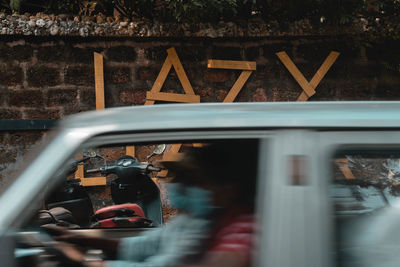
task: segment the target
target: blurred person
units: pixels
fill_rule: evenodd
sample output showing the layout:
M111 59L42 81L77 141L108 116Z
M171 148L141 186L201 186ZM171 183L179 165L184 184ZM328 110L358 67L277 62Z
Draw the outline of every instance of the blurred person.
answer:
M173 173L174 178L167 186L168 195L172 206L178 210L178 214L162 228L154 229L144 232L139 236L115 240L66 234L58 238L60 240L101 249L107 254L116 257L116 261L89 262L89 266L153 267L170 266L229 266L246 267L251 265L255 221L253 212L254 206L255 185L257 169L258 141L244 141L228 142L224 141L215 143L199 148L194 148L187 152L181 161L165 163L166 167ZM244 156L240 158L239 153Z
M175 173L174 178L168 187L186 187L186 191L190 192L192 186L200 189L207 198L203 197L199 199L209 199L208 205L197 204L198 207L202 206L205 210L201 215L211 221L211 227L207 239L203 244L203 250L199 252L199 257L196 266L236 266L240 267L251 266L255 226L254 206L255 196L255 186L257 173L258 147L258 141L254 140L234 141L217 142L209 146L189 151L180 162L167 164L169 169ZM181 207L185 201L181 201L172 205L177 206L182 210L191 210L192 214L198 209L193 207L190 209ZM196 194L188 194L194 197ZM173 188L172 193L177 191Z

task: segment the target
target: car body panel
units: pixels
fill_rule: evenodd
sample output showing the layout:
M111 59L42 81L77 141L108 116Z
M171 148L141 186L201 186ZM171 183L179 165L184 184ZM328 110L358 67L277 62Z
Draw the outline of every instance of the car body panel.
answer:
M47 186L57 183L53 178L56 173L62 171L66 160L74 154L79 147L87 147L105 144L192 140L203 139L257 138L261 140L258 188L258 212L262 229L257 243L259 252L256 259L258 266L333 266L332 254L332 235L331 206L328 189L331 179L331 158L337 150L348 145L377 146L387 146L400 145L400 102L323 102L297 103L237 103L215 104L185 104L114 108L72 116L59 124L59 134L37 157L24 171L16 181L0 198L0 235L5 233L27 213L28 208L34 209L37 196ZM304 157L306 178L304 183L294 185L289 160L293 156Z
M275 128L328 128L335 127L354 128L352 127L367 128L381 127L388 128L400 128L400 102L287 102L263 103L219 103L158 105L115 108L86 113L72 116L61 124L62 128L109 127L116 127L120 130L152 131L159 130L194 129L248 128L258 127Z

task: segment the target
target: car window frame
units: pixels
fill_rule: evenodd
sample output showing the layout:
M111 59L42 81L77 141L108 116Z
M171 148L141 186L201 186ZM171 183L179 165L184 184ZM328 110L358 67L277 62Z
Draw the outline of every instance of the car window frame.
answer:
M133 131L124 133L111 131L93 136L80 137L75 139L70 149L55 162L49 162L49 167L54 171L50 172L44 172L46 177L41 177L41 184L47 184L48 189L54 188L58 181L53 177L62 177L62 175L68 168L64 162L71 159L76 153L85 148L126 143L154 143L164 141L177 142L187 140L236 139L261 139L272 136L272 133L264 130L219 130L214 130L170 131L146 132L137 133ZM23 221L28 219L33 210L37 209L38 205L38 200L36 197L42 193L43 189L38 189L33 183L26 185L19 183L17 177L17 183L12 184L9 189L15 192L25 190L29 187L36 191L35 196L31 196L30 201L19 203L13 207L20 207L19 212L8 208L6 213L14 214L13 218L8 218L8 220L0 220L0 235L7 232L8 227L17 228L21 226ZM58 150L62 151L63 143L69 143L72 137L76 137L76 131L72 130L70 131L61 131L61 133L53 140L56 141L47 145L43 153L53 152ZM39 156L24 172L28 172L35 168L31 168L39 162L43 162L43 158ZM26 173L22 173L22 175L29 175ZM0 213L2 211L0 204ZM0 198L0 202L3 198Z

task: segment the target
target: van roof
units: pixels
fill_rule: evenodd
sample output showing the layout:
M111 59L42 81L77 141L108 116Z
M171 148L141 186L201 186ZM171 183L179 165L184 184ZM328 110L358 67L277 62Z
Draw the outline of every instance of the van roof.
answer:
M378 128L400 128L400 102L393 101L379 102L273 102L251 103L213 103L191 104L176 104L111 108L103 110L87 112L71 116L60 124L62 128L100 127L116 130L136 130L140 131L153 130L198 129L245 128Z

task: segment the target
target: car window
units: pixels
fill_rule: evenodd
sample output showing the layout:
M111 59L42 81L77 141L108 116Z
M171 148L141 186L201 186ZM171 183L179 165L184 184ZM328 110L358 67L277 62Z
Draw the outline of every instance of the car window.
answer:
M364 148L363 150L342 151L332 160L333 181L330 187L330 194L333 206L335 227L335 236L334 253L336 258L337 266L391 266L400 260L397 252L400 247L399 240L393 237L399 236L397 225L400 221L400 217L395 215L400 207L400 150L393 149L389 150L380 150L375 148L370 150Z
M180 231L171 231L171 240L194 238L191 242L202 244L193 252L199 256L222 251L233 252L228 248L237 245L243 248L238 253L250 262L253 251L252 238L256 230L255 207L259 141L255 139L227 139L225 140L195 140L180 142L125 143L116 145L104 145L96 147L83 147L64 164L69 164L62 180L55 188L43 189L43 200L42 205L22 229L18 229L17 248L22 254L25 248L44 249L42 244L61 234L54 231L54 227L62 227L74 232L116 239L130 238L155 229L159 229L181 223ZM231 239L239 228L246 241ZM116 255L104 254L111 259L116 259ZM186 250L195 249L186 246ZM135 156L128 155L134 151Z

